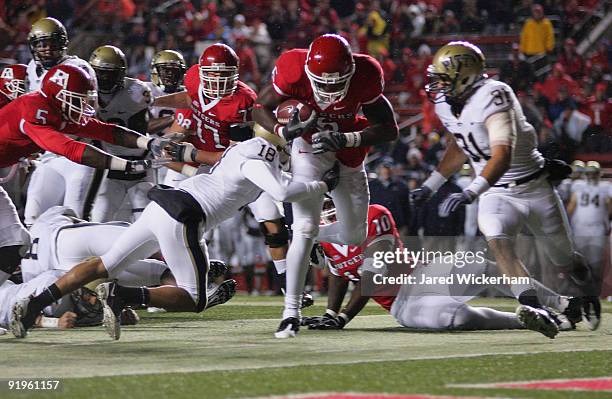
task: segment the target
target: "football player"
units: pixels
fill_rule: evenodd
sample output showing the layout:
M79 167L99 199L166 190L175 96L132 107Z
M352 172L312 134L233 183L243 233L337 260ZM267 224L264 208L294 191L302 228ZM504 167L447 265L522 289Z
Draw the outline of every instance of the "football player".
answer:
M66 205L73 209L81 218L85 210L87 195L94 176L94 169L70 161L51 152L46 152L39 159L31 176L27 191L27 199L24 213L26 226L30 226L40 214L50 207L56 205ZM93 79L95 88L97 88L95 74L88 62L78 57L67 54L68 36L65 28L60 21L53 18L42 18L34 23L28 35L28 42L32 56L27 68L27 92L38 91L47 71L57 65L72 65L84 69Z
M411 192L416 205L429 199L436 190L467 161L473 165L476 177L461 193L450 194L439 207L440 216L445 217L458 208L479 199L478 224L503 274L516 277L531 277L515 252L514 239L524 226L528 228L537 240L545 244L546 256L554 266L557 273L563 273L569 277L564 279L575 287L589 279L583 267L579 277L577 258L567 224L567 215L556 192L548 179L551 173L558 173L558 168L545 168L545 160L537 148L537 138L534 128L527 122L516 96L507 84L487 77L485 73L485 58L480 49L471 43L461 41L448 43L437 51L428 69L429 83L425 88L435 105L435 111L447 131L448 143L445 154L437 168L421 187ZM543 334L555 328L554 320L540 304L533 283L512 285L511 290L521 305L516 309L520 318L538 312L543 321ZM596 328L600 314L590 315L591 328ZM598 300L593 297L593 306L597 308Z
M27 66L23 64L12 64L14 65L9 65L3 68L0 74L0 109L16 98L24 94L26 90L26 72Z
M51 69L43 81L41 91L22 95L0 110L0 167L7 167L34 153L45 150L65 156L72 161L100 169L108 169L141 173L152 166L152 161L132 161L110 155L90 145L72 139L65 134L71 134L81 137L89 137L132 148L150 149L161 157L161 145L165 140L158 138L152 139L120 126L104 123L92 118L95 112L90 102L94 101L95 92L91 77L82 69L69 65L59 65ZM27 232L21 224L15 208L5 191L0 187L0 257L4 260L0 266L0 283L5 281L19 263L20 251L21 246L29 241Z
M153 56L150 69L151 81L145 83L149 88L154 98L173 93L184 91L184 76L187 69L185 61L181 53L173 50L161 50ZM150 109L151 119L149 120L148 129L150 133L157 133L166 132L173 135L172 129L168 129L176 119L176 126L187 131L191 131L191 112L189 108L184 109L180 109L152 106ZM161 182L165 185L175 187L183 180L187 179L187 176L167 167L157 169L157 181Z
M149 107L152 101L151 91L144 82L137 79L126 77L127 61L123 52L115 46L105 45L95 49L90 58L89 62L96 74L98 82L98 101L99 107L97 111L98 118L103 121L123 126L143 134L147 133L149 113ZM119 171L108 171L102 180L93 205L91 216L92 222L104 222L112 220L119 220L117 213L127 199L130 207L131 221L136 220L149 202L147 194L154 184L153 171L148 169L141 174L126 173ZM103 143L102 148L109 153L126 159L139 160L145 159L148 151L140 149L129 149Z
M589 264L594 270L595 278L598 282L602 282L604 267L604 259L608 237L610 233L610 218L612 214L612 185L601 181L601 167L598 161L588 161L583 169L585 182L581 184L575 184L567 208L570 219L577 250L584 255Z
M586 166L584 162L580 160L576 160L571 163L572 172L570 176L562 181L557 188L557 190L564 204L568 204L571 198L573 190L578 187L578 185L584 184L584 179L582 179L584 172Z
M328 308L322 317L304 317L301 321L301 325L308 325L310 329L325 330L342 329L359 313L371 298L392 314L401 325L416 329L439 330L484 330L529 328L538 331L539 315L535 313L521 320L513 313L501 312L490 308L469 306L465 303L488 287L465 287L458 284L454 286L431 284L420 284L422 274L430 277L448 275L454 268L448 265L434 263L426 265L407 264L400 268L402 273L410 274L415 278L416 284L404 284L400 287L381 290L378 296L372 284L374 274L393 275L397 270L376 268L373 258L375 253L394 253L403 248L395 222L389 210L380 205L370 205L368 212L368 235L366 241L359 246L340 245L333 243L320 243L326 258L330 273L329 277ZM572 300L569 308L570 298L561 297L539 285L539 293L547 305L568 312L572 311L580 313L579 301ZM335 209L332 202L326 199L323 206L322 219L323 224L335 222ZM453 272L461 273L468 269L467 273L486 274L486 263L482 261L482 265L471 265ZM350 281L354 284L350 299L346 306L341 308ZM555 321L560 324L566 320L565 315L556 315ZM572 325L566 322L564 328L573 329ZM365 295L364 290L372 290L370 295ZM362 284L362 280L370 282Z
M186 74L185 83L187 91L156 98L154 104L161 106L173 106L179 108L191 107L195 136L191 136L190 144L175 159L182 162L194 162L198 164L213 165L232 141L241 141L252 136L251 123L251 112L256 96L255 92L238 78L239 59L233 49L224 44L217 43L210 46L203 51L198 64L191 67ZM286 266L286 256L289 235L280 206L273 201L265 191L253 204L248 205L260 225L278 274L284 273ZM186 165L181 170L188 175L195 173L194 166ZM170 131L177 132L186 132L185 128L181 129L177 119Z
M384 79L381 67L377 61L368 55L352 53L348 42L339 35L327 34L316 38L307 49L293 49L282 54L278 59L272 74L272 83L261 90L253 110L254 120L265 128L288 140L292 140L292 171L296 181L311 181L338 160L341 166L341 179L338 187L332 194L338 213L338 222L319 228L319 223L323 194L293 204L293 237L287 256L287 286L282 321L275 335L279 338L294 337L299 329L299 310L313 242L317 235L321 241L358 245L366 238L369 194L363 162L371 145L396 140L398 129L390 103L383 94ZM297 112L286 126L279 124L272 111L287 98L296 99L314 108L316 112L307 120L300 123ZM362 111L366 118L357 116Z
M221 159L209 173L195 176L182 182L178 189L154 189L149 193L153 202L148 205L142 215L113 245L110 250L100 257L91 258L76 266L36 298L20 300L14 307L14 322L11 327L16 337L24 337L41 310L67 293L98 278L113 278L124 269L126 259L143 259L160 250L177 283L177 287L135 288L121 286L113 282L99 285L97 289L100 298L105 305L105 325L110 336L119 340L120 328L117 317L119 311L124 305L139 304L177 311L201 312L212 305L207 301L206 290L209 264L205 242L200 241L201 235L235 214L243 207L254 200L265 191L278 201L294 201L333 190L338 182L338 168L334 167L315 180L308 182L289 181L281 172L282 164L289 161L284 148L286 144L281 138L256 126L258 137L239 143L228 148Z

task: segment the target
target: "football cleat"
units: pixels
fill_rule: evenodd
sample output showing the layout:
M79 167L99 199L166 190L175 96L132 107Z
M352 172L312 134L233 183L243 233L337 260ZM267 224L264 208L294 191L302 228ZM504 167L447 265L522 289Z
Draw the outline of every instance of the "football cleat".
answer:
M0 336L3 335L7 334L7 330L3 328L0 328Z
M99 299L103 305L103 325L109 336L115 340L119 340L121 333L121 313L125 304L123 300L116 295L115 291L118 284L114 281L112 282L102 283L96 287L96 292Z
M582 316L583 302L582 298L578 297L560 297L563 304L562 309L559 309L562 313L573 326L582 320Z
M17 300L13 306L11 310L11 319L9 325L9 327L14 336L18 338L25 338L27 335L27 329L23 322L24 317L25 317L30 300L29 296L28 298L22 298Z
M162 308L154 307L147 307L147 312L150 313L163 313L167 312L166 309Z
M586 297L583 297L583 308L582 319L590 330L594 331L594 330L598 329L601 319L601 306L600 299L596 296L590 296Z
M314 299L312 295L310 293L304 292L302 296L301 304L300 308L302 309L313 305L314 303Z
M547 310L540 308L536 308L525 305L519 305L516 310L516 314L520 323L527 329L539 332L552 339L558 334L559 328L556 322Z
M208 275L207 277L209 281L215 280L217 278L223 276L227 273L228 269L228 267L225 262L217 260L211 260L209 263L209 270Z
M236 287L237 283L236 280L229 279L217 286L211 291L208 292L208 297L206 309L228 302L236 293Z
M140 318L136 312L130 307L125 307L121 312L120 317L120 321L121 325L135 325L139 323L140 319Z
M299 330L300 322L298 318L293 317L289 317L282 320L277 330L274 334L275 338L281 339L292 338L296 337Z

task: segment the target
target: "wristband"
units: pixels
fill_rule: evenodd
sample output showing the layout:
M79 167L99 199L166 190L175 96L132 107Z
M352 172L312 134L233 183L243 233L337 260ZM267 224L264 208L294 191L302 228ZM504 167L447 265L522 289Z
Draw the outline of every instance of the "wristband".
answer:
M59 324L59 320L58 318L48 317L42 316L40 322L41 327L44 328L58 328Z
M142 135L137 138L136 144L138 148L146 150L150 150L149 145L155 139L145 136Z
M112 156L111 155L111 159L109 167L110 170L126 171L128 163L128 161L124 159Z
M197 148L193 147L189 152L186 152L185 162L192 162L196 163L197 152L198 152Z
M361 133L359 130L358 132L354 132L344 133L345 136L347 141L345 147L359 147L361 143Z
M428 187L429 188L435 193L447 180L443 175L436 170L431 173L431 174L423 183L423 185Z
M338 315L338 313L330 309L326 309L325 314L331 316L332 318L336 318Z
M483 177L479 175L479 176L474 179L465 189L464 191L469 191L473 193L477 196L478 196L487 191L490 187L490 186L487 180Z
M191 177L197 174L198 169L197 168L187 164L184 164L182 168L180 173L189 177Z

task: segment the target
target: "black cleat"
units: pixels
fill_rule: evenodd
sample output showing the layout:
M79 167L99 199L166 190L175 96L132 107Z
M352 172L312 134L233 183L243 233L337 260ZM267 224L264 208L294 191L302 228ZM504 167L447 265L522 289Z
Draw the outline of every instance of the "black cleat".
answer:
M283 319L274 335L277 339L295 338L299 330L300 324L300 319L293 317L288 317L290 318Z
M314 303L314 299L312 295L310 293L304 292L302 296L302 298L300 308L303 309L307 307L312 306Z
M583 305L583 301L581 297L563 297L564 300L566 300L566 306L562 311L562 315L564 315L570 323L574 326L582 320Z
M209 265L208 280L211 281L221 276L223 276L227 273L228 269L228 267L225 262L218 260L210 260Z
M582 298L583 302L583 308L582 319L590 330L594 331L599 327L601 320L601 304L600 299L596 296L587 296Z
M225 303L231 299L235 295L237 282L233 279L225 280L225 281L211 290L208 294L207 303L206 309Z
M558 334L559 330L558 324L548 310L541 308L536 308L525 305L519 305L516 310L516 314L520 323L526 328L541 333L549 338L553 339Z

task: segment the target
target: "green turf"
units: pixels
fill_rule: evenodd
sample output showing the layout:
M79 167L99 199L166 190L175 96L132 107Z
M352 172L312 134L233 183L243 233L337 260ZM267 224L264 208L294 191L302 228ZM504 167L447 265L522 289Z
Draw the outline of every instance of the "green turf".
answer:
M356 319L343 331L316 332L303 330L297 339L278 341L271 335L278 322L280 299L237 297L228 304L200 314L148 314L141 312L142 320L138 326L124 328L121 341L111 342L101 328L78 329L71 331L34 331L25 341L0 336L0 378L17 377L55 377L63 379L64 391L54 394L35 394L31 397L84 398L188 398L253 397L294 393L342 391L468 395L532 398L610 398L610 393L563 392L453 388L445 384L473 384L546 378L595 377L612 375L612 319L605 317L601 328L595 332L583 330L560 334L557 339L551 340L530 331L511 331L432 333L413 332L399 327L391 317L374 304L367 306L363 316ZM499 309L512 310L514 301L494 300L479 300L478 305L494 305ZM304 313L321 314L325 300L319 300L320 305ZM0 389L0 398L29 396L23 394L11 395ZM610 313L610 305L606 303L605 311Z

